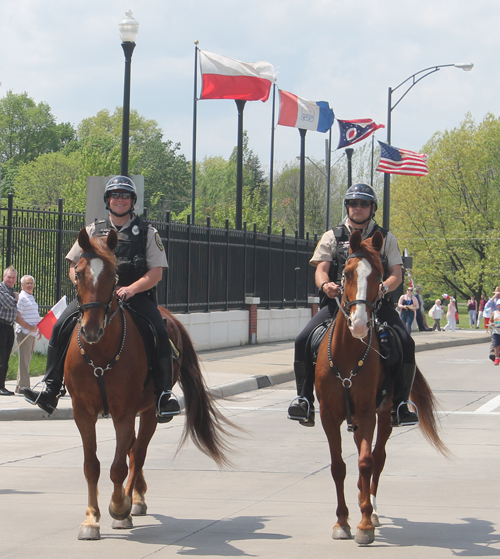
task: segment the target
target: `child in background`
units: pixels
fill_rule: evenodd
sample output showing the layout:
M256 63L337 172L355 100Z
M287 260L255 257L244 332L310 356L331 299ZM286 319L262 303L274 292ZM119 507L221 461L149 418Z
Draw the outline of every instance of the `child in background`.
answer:
M491 318L490 323L490 327L492 334L493 338L495 359L494 360L494 365L500 365L500 300L499 300Z
M444 313L443 308L441 305L441 301L442 300L438 299L435 301L435 305L431 308L429 312L429 316L434 319L434 324L432 328L433 331L437 329L437 330L441 332L440 321Z

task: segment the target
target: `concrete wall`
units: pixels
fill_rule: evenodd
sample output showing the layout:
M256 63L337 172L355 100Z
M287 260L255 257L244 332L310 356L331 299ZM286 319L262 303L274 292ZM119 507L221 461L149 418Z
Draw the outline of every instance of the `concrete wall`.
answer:
M186 327L197 351L216 349L245 345L249 344L249 310L236 310L235 311L185 314L175 314L176 318ZM311 309L257 309L257 343L264 343L293 340L311 318ZM46 354L48 341L43 337L35 344L35 351Z

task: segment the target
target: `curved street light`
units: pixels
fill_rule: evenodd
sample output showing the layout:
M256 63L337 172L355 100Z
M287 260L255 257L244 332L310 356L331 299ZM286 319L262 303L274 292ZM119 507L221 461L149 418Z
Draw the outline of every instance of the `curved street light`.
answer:
M469 62L465 63L460 63L432 66L419 71L410 76L394 88L388 87L388 104L387 127L387 143L391 145L391 113L412 88L419 82L426 77L438 71L442 68L449 67L453 67L467 71L471 71L475 64ZM384 189L383 212L383 227L389 230L390 212L390 173L384 173ZM392 104L392 94L406 83L408 86L404 92L394 104Z
M139 29L139 23L135 19L130 9L126 14L125 18L119 23L119 34L122 41L122 47L124 52L125 58L124 95L123 103L122 128L121 175L128 176L129 148L130 109L130 94L131 66L132 54L136 45L135 41L137 37Z

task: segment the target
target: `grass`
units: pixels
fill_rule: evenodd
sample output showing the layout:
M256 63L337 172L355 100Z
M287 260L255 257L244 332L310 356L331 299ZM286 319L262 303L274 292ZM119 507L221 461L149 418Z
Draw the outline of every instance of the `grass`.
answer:
M30 377L45 375L46 361L46 355L40 353L34 352L32 358L30 365ZM18 360L18 356L17 352L10 357L7 375L7 380L17 380Z

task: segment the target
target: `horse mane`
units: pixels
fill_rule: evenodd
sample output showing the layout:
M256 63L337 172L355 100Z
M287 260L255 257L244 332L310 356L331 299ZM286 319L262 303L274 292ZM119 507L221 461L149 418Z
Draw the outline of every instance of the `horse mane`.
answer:
M97 256L102 259L107 267L116 268L116 258L113 252L109 248L106 241L106 237L91 237L89 241Z

